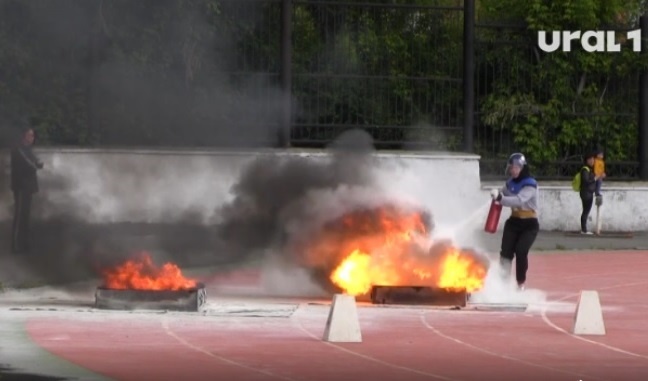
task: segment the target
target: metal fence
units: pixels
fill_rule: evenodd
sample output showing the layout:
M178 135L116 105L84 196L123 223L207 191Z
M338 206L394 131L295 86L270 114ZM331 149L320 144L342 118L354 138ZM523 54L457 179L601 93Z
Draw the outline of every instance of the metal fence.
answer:
M477 64L475 91L478 105L476 112L476 151L482 155L481 166L483 178L501 177L507 155L518 150L512 125L524 123L525 116L520 116L512 111L506 126L486 123L486 114L491 111L485 103L494 90L493 83L506 82L511 90L533 95L540 99L550 99L555 83L540 80L533 74L537 67L530 65L521 67L516 65L516 59L521 58L527 62L537 61L539 51L533 36L525 32L525 25L505 25L482 22L477 24L475 55ZM570 179L582 165L581 155L596 147L606 152L612 135L622 129L636 132L627 138L623 148L629 160L614 160L606 166L613 180L625 180L636 179L639 175L638 155L639 151L638 134L639 72L628 75L616 75L611 71L593 77L587 75L586 82L599 84L602 89L600 96L622 101L615 105L615 111L576 111L562 113L556 117L563 124L572 124L581 123L593 126L593 137L574 136L572 144L563 146L563 159L555 161L534 162L534 170L542 179ZM547 143L557 139L556 135L560 130L560 124L543 135ZM492 51L503 52L502 46L512 54L493 56ZM575 89L580 83L573 83Z
M601 69L597 78L588 72L587 82L601 85L607 102L598 102L592 94L578 107L541 107L551 101L555 85L566 78L540 78L537 61L536 40L526 26L488 24L483 12L476 17L476 0L429 0L423 1L397 0L142 0L134 2L61 0L54 5L49 2L3 1L0 22L1 56L0 147L9 141L9 129L21 124L17 119L28 118L49 144L109 146L244 146L319 147L327 145L345 130L361 128L371 134L378 149L419 149L472 152L481 155L482 177L501 176L507 155L524 147L539 177L569 179L580 164L579 155L592 143L617 154L608 164L611 179L648 178L648 74ZM79 22L73 25L51 15L74 14ZM648 16L640 19L644 42L648 39ZM579 87L578 78L569 78L571 87ZM562 105L572 92L557 98ZM521 142L530 133L536 137Z
M263 122L289 127L280 131L282 144L298 147L320 147L329 143L344 130L360 128L372 135L377 148L400 149L429 149L462 150L464 122L463 56L464 12L462 2L450 7L447 0L439 0L437 5L388 4L384 2L296 0L225 0L221 2L222 16L234 22L229 32L238 49L231 59L229 74L232 81L246 80L248 91L260 91L272 83L284 89L290 98L285 100L283 119ZM276 98L266 101L267 108L276 107ZM259 86L249 86L250 78L257 78Z
M494 47L506 46L534 55L535 42L521 27L474 23L474 1L456 1L451 7L448 0L425 6L364 1L276 0L255 0L237 1L225 0L228 9L254 7L263 23L256 22L255 27L240 26L241 50L236 63L236 75L248 78L256 76L277 82L291 97L285 99L283 119L276 126L290 126L280 130L282 144L305 147L324 146L345 130L361 127L372 135L378 148L449 150L475 152L482 156L482 177L501 177L506 156L517 149L512 131L484 123L484 102L491 92L494 81L507 81L522 89L533 88L536 93L552 92L551 83L533 82L531 73L512 69L507 56L493 56ZM560 116L566 121L577 119L596 124L595 139L604 150L607 134L622 125L638 129L639 74L625 78L608 78L607 91L630 101L633 105L611 113L572 113ZM534 169L539 177L547 179L569 179L581 164L579 155L586 148L576 142L559 161L536 162ZM620 180L635 179L640 175L640 134L627 142L628 160L607 163L613 178Z
M293 61L293 90L295 111L291 132L291 144L296 145L319 145L332 139L347 128L362 128L373 136L378 146L392 148L413 147L458 148L463 121L461 112L463 99L461 61L462 7L399 5L374 3L330 1L304 1L296 1L293 11L295 23L311 22L326 29L319 38L314 38L319 49L310 56L299 55L299 60ZM452 32L459 39L454 47L439 42ZM308 46L308 41L297 41L305 43L299 47Z

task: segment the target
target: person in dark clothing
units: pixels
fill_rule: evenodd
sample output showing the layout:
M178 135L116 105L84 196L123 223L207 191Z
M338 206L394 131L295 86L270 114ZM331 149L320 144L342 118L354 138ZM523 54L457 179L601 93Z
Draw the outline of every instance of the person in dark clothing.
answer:
M506 182L504 187L499 190L495 189L491 193L492 198L497 201L503 206L510 207L512 211L511 216L505 223L501 244L500 259L504 277L508 278L510 274L513 258L516 262L516 278L519 290L524 290L528 268L528 254L539 233L538 209L539 195L538 185L535 179L531 175L526 159L522 153L515 153L508 158L507 173L510 177Z
M593 152L584 157L584 165L580 171L580 192L579 192L582 203L582 211L580 220L581 230L581 234L590 235L594 233L587 231L587 224L590 212L591 212L597 190L597 182L605 178L605 172L598 177L594 172L594 166L597 153Z
M12 230L12 253L23 253L29 251L30 242L29 234L32 196L39 191L37 175L37 171L43 168L43 163L37 158L32 149L35 138L35 134L33 129L29 128L23 132L21 140L17 146L12 149L10 158L11 164L11 188L14 198L14 214Z

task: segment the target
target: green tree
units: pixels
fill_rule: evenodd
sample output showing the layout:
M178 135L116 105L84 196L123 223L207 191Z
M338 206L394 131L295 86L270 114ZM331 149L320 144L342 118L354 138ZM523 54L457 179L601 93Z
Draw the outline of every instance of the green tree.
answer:
M517 149L522 150L538 162L564 160L598 144L604 146L609 157L618 160L633 159L635 154L637 100L637 75L646 65L645 56L633 52L630 41L622 41L622 53L587 53L576 43L571 52L543 53L536 46L537 31L611 29L622 30L637 27L637 20L646 2L635 0L567 0L558 2L501 0L480 0L480 19L499 23L511 23L521 25L503 36L511 40L511 44L490 50L484 60L486 66L506 65L507 75L503 73L490 84L493 91L484 95L480 108L484 123L499 134L503 141L510 138ZM486 41L503 38L501 31L492 31L481 36ZM514 81L509 73L518 73Z

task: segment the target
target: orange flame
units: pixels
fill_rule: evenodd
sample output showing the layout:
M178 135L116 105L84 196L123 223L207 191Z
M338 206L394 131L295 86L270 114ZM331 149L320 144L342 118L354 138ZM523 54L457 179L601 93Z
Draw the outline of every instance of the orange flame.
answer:
M166 263L160 268L156 267L148 253L141 253L139 260L129 260L117 267L104 272L104 287L111 289L155 290L181 290L195 288L197 284L197 281L185 278L177 265L170 263Z
M486 267L482 265L469 256L464 256L456 248L443 257L440 274L438 281L437 286L444 289L459 290L465 289L466 291L471 292L481 289L487 272Z
M347 254L342 256L330 275L330 280L347 294L356 295L367 294L374 285L401 285L428 286L456 290L476 291L482 287L487 270L486 264L471 252L458 249L445 242L432 243L425 237L427 230L420 213L407 213L397 209L381 208L368 216L374 220L374 228L367 231L366 213L361 219L358 215L349 215L344 217L345 236L333 241L330 236L323 235L314 247L337 247Z

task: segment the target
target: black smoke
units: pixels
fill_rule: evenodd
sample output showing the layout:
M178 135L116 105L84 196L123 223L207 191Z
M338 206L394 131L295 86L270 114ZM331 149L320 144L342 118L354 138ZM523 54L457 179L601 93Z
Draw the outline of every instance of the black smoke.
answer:
M264 68L254 67L241 71L241 65L248 67L253 63L241 57L240 52L254 48L257 34L264 35L264 21L273 12L257 2L224 1L215 9L212 1L146 0L127 2L61 0L54 3L46 0L8 0L0 2L0 34L7 36L0 42L6 53L0 60L0 83L14 90L5 94L0 105L0 146L4 148L15 142L19 128L30 126L36 130L37 144L49 140L61 145L150 146L268 147L276 144L279 126L283 118L281 90L275 75ZM100 269L129 257L134 250L150 250L156 260L170 260L188 266L213 265L238 261L217 234L218 227L208 226L190 212L154 223L109 222L89 223L83 214L90 206L82 205L71 197L52 201L47 197L55 190L75 189L63 179L51 178L41 182L41 193L35 198L34 215L45 209L49 214L42 218L34 218L31 230L32 246L29 254L14 255L9 253L11 238L11 219L0 222L0 281L7 283L20 276L11 272L3 263L14 262L27 269L27 278L36 277L47 283L62 283L94 277ZM7 151L0 162L0 200L12 200L8 180ZM120 168L113 177L120 182L119 172L127 174L124 178L145 182L157 174L135 172L132 168Z
M365 131L351 130L341 135L326 151L297 153L288 151L260 155L242 170L231 188L231 201L220 206L216 212L218 218L214 224L204 224L189 213L164 223L128 223L124 222L93 224L84 221L79 213L61 214L33 222L31 253L13 257L46 282L52 284L94 279L105 269L117 265L141 251L148 251L156 262L173 261L182 268L209 267L234 267L270 257L307 269L315 283L330 291L335 291L328 277L333 269L349 251L342 242L382 236L390 229L381 222L396 223L412 216L419 218L418 233L426 238L435 226L430 212L418 205L404 202L383 188L384 175L378 158L373 153L373 141ZM413 256L431 263L449 250L450 242L438 242L429 247L405 248L401 257ZM10 242L10 226L3 226L4 242ZM324 242L324 247L308 247L313 242ZM478 253L463 250L463 254L478 258ZM66 188L66 183L47 184ZM349 219L354 220L347 230Z
M346 187L378 187L374 174L374 165L371 154L373 147L372 139L366 132L359 130L350 130L343 134L329 147L332 155L327 158L301 158L295 155L278 155L272 158L262 157L251 164L232 188L235 199L221 209L222 221L218 228L218 235L237 255L246 257L262 255L269 249L284 249L290 238L289 228L295 224L302 226L309 225L309 213L313 211L315 201L310 197L317 192L333 192Z
M353 130L343 134L325 151L318 153L321 158L300 157L293 152L278 153L274 155L262 155L245 169L231 189L233 200L218 210L219 221L213 224L205 224L190 213L177 216L167 222L143 223L118 222L88 223L72 200L62 204L48 205L47 197L36 197L44 203L34 207L50 211L51 215L33 220L31 230L31 251L26 254L12 254L8 252L11 240L11 221L4 222L1 227L2 241L6 243L0 255L6 261L12 261L27 269L28 277L50 284L60 284L97 278L103 269L117 265L140 251L148 251L156 262L172 261L183 267L235 266L264 255L270 250L285 250L290 226L306 226L314 210L309 196L318 191L334 191L346 187L377 187L373 171L374 165L372 157L373 142L367 133ZM42 192L70 189L70 184L56 178L41 184ZM2 274L5 284L19 274ZM12 197L5 191L4 197Z
M386 213L388 222L396 223L406 216L416 215L421 218L420 235L430 234L434 227L431 214L417 205L407 205L387 195L376 175L380 172L380 164L372 154L373 144L370 136L362 130L350 130L340 136L330 147L330 156L325 159L278 156L270 159L262 158L253 162L242 175L233 188L234 200L221 209L222 222L218 227L219 237L235 255L244 262L269 256L279 257L283 263L307 270L315 284L326 290L333 292L338 291L329 278L332 271L348 253L344 243L368 237L385 236L390 229L379 220ZM324 247L312 247L321 243Z

